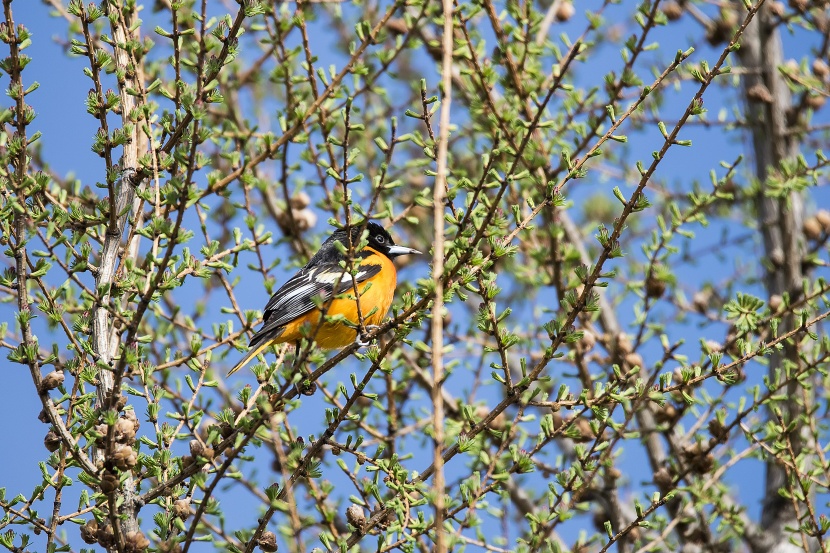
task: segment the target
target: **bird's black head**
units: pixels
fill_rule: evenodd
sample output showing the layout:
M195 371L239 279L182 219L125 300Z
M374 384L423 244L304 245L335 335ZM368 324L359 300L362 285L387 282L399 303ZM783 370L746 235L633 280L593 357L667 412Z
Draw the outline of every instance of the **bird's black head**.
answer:
M399 256L411 254L420 254L420 252L411 248L396 245L391 236L383 227L376 223L370 222L365 226L368 232L367 247L387 256L391 259ZM334 243L339 242L348 249L350 244L348 229L338 229L323 243L319 252L314 256L317 261L335 261L342 258L340 253ZM362 225L350 227L352 245L357 246L360 242Z

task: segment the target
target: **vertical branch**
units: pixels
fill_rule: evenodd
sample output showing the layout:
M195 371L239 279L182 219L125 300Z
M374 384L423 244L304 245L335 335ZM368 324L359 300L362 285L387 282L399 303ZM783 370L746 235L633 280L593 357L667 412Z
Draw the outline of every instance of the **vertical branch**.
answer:
M140 137L138 125L131 121L136 107L135 97L128 89L139 90L138 72L126 48L128 41L132 39L121 15L117 17L109 17L115 45L113 49L120 96L123 129L130 129L130 140L124 145L121 164L122 173L115 190L115 200L110 202L117 224L108 227L101 253L100 265L96 280L96 288L102 295L94 310L93 327L93 348L100 366L96 406L100 411L106 411L114 408L118 393L114 388L116 380L111 369L120 343L112 334L109 307L113 300L112 291L126 220L134 201L137 186ZM120 528L112 528L119 537L138 530L137 507L135 503L132 477L123 483L122 490L110 495L110 518L116 517L116 505L122 498ZM106 448L95 450L95 460L106 463ZM111 2L104 5L110 10L122 10L119 5Z
M787 111L792 107L792 94L778 69L783 63L783 46L774 18L767 8L762 8L753 24L748 28L746 40L738 52L742 64L750 70L743 82L745 95L755 87L765 87L769 92L768 101L749 101L747 110L756 162L755 175L762 185L756 201L765 254L768 261L765 284L769 296L788 294L794 300L801 294L802 276L801 264L804 254L804 238L802 234L803 200L799 192L791 191L782 196L770 194L770 185L784 161L794 159L798 154L798 145L793 134L788 133ZM796 514L791 503L777 493L787 479L785 468L773 457L767 461L765 496L761 522L769 536L771 544L787 546L790 534L786 527L797 527ZM770 358L769 373L771 379L779 378L775 375L788 360L795 364L799 363L797 345L787 344L783 350L774 353ZM797 401L796 382L792 381L788 388L789 399L783 406L786 423L796 420L802 410ZM796 327L795 317L791 313L782 320L779 332L784 333ZM801 445L797 439L793 446L796 452L800 451ZM775 420L775 413L768 414Z
M440 553L446 551L443 528L445 483L443 467L444 417L444 407L442 393L442 385L444 377L443 358L443 333L444 287L443 283L444 261L444 207L446 194L448 171L448 147L451 103L452 99L453 4L452 0L443 0L442 75L443 100L441 104L436 179L433 193L434 225L433 274L435 286L431 330L433 379L434 385L432 391L434 442L434 460L435 474L433 482L436 540L435 552Z

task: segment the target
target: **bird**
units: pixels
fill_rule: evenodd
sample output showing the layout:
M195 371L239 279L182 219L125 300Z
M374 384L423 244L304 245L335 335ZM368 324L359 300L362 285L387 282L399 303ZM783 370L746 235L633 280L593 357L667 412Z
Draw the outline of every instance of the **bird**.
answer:
M356 250L361 240L362 224L335 230L306 265L272 295L264 309L262 327L251 337L248 353L228 372L230 376L271 345L297 342L304 337L314 338L318 347L325 349L342 348L358 340L358 305L365 329L376 327L385 317L391 305L397 282L397 272L392 260L403 255L422 254L417 250L395 244L390 234L379 223L369 222L365 225L367 233L367 245L354 253L354 275L349 271L348 252L352 247ZM323 317L334 317L338 320L326 321ZM357 288L359 300L355 299L355 283Z

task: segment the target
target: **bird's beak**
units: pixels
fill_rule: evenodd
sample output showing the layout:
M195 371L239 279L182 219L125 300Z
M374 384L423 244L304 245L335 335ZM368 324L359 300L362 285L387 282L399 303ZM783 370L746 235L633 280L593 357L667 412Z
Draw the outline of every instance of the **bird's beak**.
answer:
M421 254L422 252L411 248L395 245L394 245L389 248L388 253L390 256L395 257L404 255L417 254Z

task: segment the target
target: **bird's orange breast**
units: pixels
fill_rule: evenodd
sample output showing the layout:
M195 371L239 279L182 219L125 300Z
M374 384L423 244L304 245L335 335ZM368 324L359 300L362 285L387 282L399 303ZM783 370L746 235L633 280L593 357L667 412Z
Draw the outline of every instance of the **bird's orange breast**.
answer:
M362 259L359 266L374 265L381 265L381 270L370 278L357 284L360 299L355 299L354 289L351 288L335 297L320 309L315 309L287 324L275 343L296 342L305 336L313 337L319 347L327 349L341 348L354 342L357 337L357 331L344 323L330 322L320 322L324 312L329 317L341 315L353 325L360 325L359 309L362 316L364 325L379 325L387 314L393 300L396 286L396 270L391 260L384 255L367 248L373 253Z

